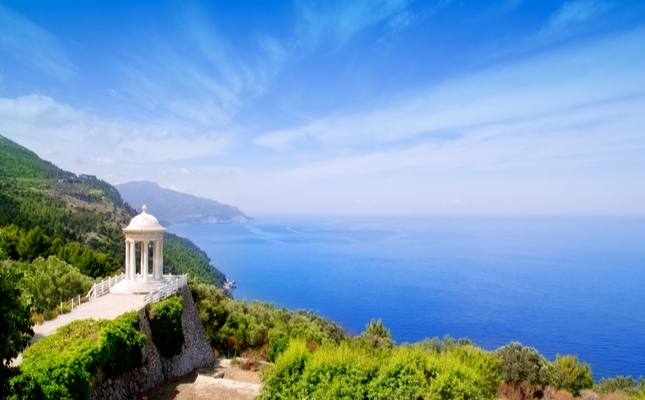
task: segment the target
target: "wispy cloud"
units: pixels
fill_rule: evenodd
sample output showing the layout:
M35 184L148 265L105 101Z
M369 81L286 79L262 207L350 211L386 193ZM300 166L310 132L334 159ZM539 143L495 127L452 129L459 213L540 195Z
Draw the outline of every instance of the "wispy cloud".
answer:
M274 74L275 65L281 62L286 57L279 41L263 36L259 45L265 51L252 58L246 58L221 36L213 25L198 10L189 9L175 20L175 32L179 38L170 39L162 35L143 39L145 49L142 53L128 52L117 62L118 68L126 78L123 86L118 91L142 108L142 113L151 119L168 121L172 124L182 123L199 134L199 126L203 130L226 127L231 128L236 114L253 98L263 92Z
M150 119L180 121L190 125L236 130L235 116L270 86L287 64L300 60L321 44L326 43L333 47L340 46L363 30L377 23L390 21L391 29L404 29L405 20L414 17L406 12L407 0L380 0L376 2L371 1L324 3L306 1L296 2L296 18L293 36L277 38L260 32L252 35L259 51L250 55L237 49L224 38L204 13L194 6L186 8L176 19L175 33L181 40L168 40L165 36L150 37L142 52L129 52L117 62L118 68L127 78L126 84L117 91L141 107L141 113Z
M124 120L109 120L55 101L48 96L31 95L14 99L0 98L0 134L18 141L44 157L62 160L61 166L71 170L77 170L79 164L110 165L114 171L130 165L144 165L162 161L175 160L224 154L231 142L226 135L214 134L191 135L184 132L185 127L162 124L141 124Z
M611 7L612 3L596 0L571 0L573 1L566 2L551 16L548 22L547 30L559 29L563 29L569 26L587 21L593 19L607 10Z
M342 45L353 37L363 29L377 23L389 20L396 28L401 29L406 23L405 9L408 2L404 0L360 0L362 1L339 2L300 1L296 3L298 15L298 23L296 29L297 43L307 48L314 47L324 41L331 41L333 47Z
M280 150L297 150L301 141L312 140L329 149L358 148L365 145L386 144L433 132L462 132L478 127L502 122L534 118L601 103L644 92L645 82L641 78L641 71L645 69L645 32L641 30L621 37L599 42L577 50L566 49L541 58L526 60L509 66L494 68L472 76L453 80L419 94L408 95L396 103L357 114L329 117L314 121L302 127L264 134L255 139L256 144Z
M57 39L50 33L36 25L24 17L0 5L0 51L24 64L37 69L49 75L66 80L76 75L77 68L70 60L66 52Z

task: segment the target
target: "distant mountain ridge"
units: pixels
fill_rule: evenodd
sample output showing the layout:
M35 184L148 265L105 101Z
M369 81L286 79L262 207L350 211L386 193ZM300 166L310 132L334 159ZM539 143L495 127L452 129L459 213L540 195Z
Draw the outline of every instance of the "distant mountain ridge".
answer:
M123 198L130 204L139 208L145 204L151 212L164 225L184 223L219 223L246 222L253 220L236 207L222 204L214 200L199 197L160 187L157 183L149 181L135 181L122 184L115 185Z

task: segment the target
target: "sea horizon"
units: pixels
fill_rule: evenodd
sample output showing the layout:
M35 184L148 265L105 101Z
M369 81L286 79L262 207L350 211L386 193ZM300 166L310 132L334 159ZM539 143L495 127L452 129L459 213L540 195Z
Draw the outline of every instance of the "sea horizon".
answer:
M489 351L515 340L535 348L552 361L556 354L575 354L583 361L591 364L595 379L620 375L638 376L645 374L645 346L638 338L645 327L645 317L641 310L645 295L638 285L645 277L645 249L645 216L601 215L537 216L533 215L499 216L481 215L361 216L281 215L256 215L250 223L170 226L169 231L189 238L206 252L216 267L237 283L235 298L270 302L281 307L313 310L341 324L350 333L359 334L372 318L382 319L398 343L420 341L427 337L467 337Z

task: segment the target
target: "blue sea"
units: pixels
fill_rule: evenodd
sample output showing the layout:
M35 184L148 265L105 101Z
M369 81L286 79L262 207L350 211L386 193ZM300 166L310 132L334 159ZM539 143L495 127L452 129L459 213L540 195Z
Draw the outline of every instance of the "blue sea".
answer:
M536 348L551 361L557 353L578 355L581 360L591 364L595 379L620 375L645 376L645 217L295 217L258 217L254 222L241 224L195 225L171 226L169 231L191 239L208 254L214 265L237 283L236 299L256 299L295 309L311 309L339 323L350 333L361 333L371 318L381 318L397 343L412 342L435 336L468 337L483 348L491 350L515 340Z

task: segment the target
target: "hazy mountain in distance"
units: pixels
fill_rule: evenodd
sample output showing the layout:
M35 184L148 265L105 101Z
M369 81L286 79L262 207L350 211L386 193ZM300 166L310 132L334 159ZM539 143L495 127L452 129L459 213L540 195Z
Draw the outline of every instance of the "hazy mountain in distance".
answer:
M217 223L246 222L252 219L235 207L223 204L210 199L202 198L160 187L157 183L149 181L137 181L115 185L122 197L131 205L139 210L145 204L151 214L155 216L162 224L197 223Z

